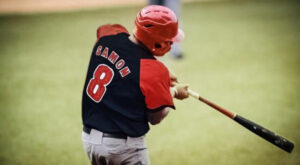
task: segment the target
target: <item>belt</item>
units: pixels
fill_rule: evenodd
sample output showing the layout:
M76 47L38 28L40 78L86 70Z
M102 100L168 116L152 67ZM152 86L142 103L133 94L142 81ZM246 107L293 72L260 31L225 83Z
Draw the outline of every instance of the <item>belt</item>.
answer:
M127 139L127 135L120 133L103 133L103 137L117 138L120 139ZM85 133L90 134L90 133L92 129L93 128L90 128L86 126L85 127L84 125L83 130Z

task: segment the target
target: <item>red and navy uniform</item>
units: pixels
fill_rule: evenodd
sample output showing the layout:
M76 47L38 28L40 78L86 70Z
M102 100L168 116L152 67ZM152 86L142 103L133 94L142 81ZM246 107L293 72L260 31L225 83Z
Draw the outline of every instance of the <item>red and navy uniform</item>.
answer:
M105 25L98 28L97 33L97 41L93 49L89 65L83 92L82 103L82 116L83 124L88 127L93 128L106 133L121 133L133 137L141 136L147 133L149 128L147 113L156 112L161 110L166 107L174 108L173 100L170 91L170 79L168 69L160 62L155 59L151 53L143 46L137 45L130 41L128 31L120 25Z

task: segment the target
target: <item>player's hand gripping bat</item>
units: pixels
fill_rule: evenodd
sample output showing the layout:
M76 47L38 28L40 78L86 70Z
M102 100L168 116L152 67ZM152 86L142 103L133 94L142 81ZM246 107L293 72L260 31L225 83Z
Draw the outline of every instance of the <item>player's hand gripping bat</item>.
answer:
M197 93L189 89L188 90L189 95L197 99L213 108L218 111L237 122L238 123L252 132L266 140L280 148L287 152L291 153L294 147L294 144L288 140L265 128L241 116L235 113L225 109L207 100L202 97Z

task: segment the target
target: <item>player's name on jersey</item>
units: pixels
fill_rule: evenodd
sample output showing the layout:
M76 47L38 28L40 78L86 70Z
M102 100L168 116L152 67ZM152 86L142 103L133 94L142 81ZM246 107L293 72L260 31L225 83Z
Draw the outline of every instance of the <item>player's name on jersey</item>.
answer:
M100 56L106 59L112 63L119 72L122 77L126 77L127 75L131 73L129 67L127 66L125 66L125 60L123 59L119 59L120 56L114 51L111 51L110 55L109 53L109 49L110 48L106 47L103 49L103 45L102 47L100 44L97 48L95 55L98 56ZM103 50L102 52L102 48Z

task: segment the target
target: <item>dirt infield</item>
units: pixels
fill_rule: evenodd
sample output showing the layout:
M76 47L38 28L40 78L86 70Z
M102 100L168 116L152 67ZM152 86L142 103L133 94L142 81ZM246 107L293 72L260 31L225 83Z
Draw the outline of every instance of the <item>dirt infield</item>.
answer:
M84 8L95 8L111 6L116 6L137 5L146 4L148 0L0 0L0 14L17 13L27 13L46 12L59 11L74 10Z

